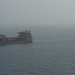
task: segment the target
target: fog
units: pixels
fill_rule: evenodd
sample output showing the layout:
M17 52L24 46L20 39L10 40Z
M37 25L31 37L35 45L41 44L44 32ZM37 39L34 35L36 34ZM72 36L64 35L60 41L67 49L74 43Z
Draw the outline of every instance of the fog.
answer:
M18 31L29 30L30 30L35 40L35 38L49 38L53 39L54 37L54 39L61 38L59 39L64 38L75 38L75 3L74 5L75 1L73 0L36 0L38 1L34 0L0 0L0 33L6 34L8 36L16 36Z
M55 26L8 26L10 27L5 26L0 28L0 33L7 34L5 35L10 37L13 36L17 36L17 32L26 30L30 30L32 34L34 40L35 39L40 39L38 38L44 39L46 38L49 39L47 38L52 39L70 39L70 38L74 39L75 37L75 27L73 26L67 26L69 27L65 26L57 26L59 27Z

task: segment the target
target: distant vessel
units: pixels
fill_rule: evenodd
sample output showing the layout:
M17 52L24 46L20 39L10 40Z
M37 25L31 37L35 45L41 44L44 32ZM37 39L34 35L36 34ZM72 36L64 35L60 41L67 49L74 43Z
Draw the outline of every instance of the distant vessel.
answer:
M30 31L22 31L17 33L19 34L15 37L6 37L6 35L0 34L0 45L9 44L14 44L27 43L32 43L32 36Z

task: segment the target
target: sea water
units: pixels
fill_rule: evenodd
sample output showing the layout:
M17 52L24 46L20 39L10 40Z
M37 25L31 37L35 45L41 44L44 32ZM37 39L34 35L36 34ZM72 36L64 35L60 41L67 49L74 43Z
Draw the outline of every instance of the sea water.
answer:
M75 40L73 39L42 39L40 40L33 40L33 43L25 44L14 44L10 45L0 46L0 75L75 75Z

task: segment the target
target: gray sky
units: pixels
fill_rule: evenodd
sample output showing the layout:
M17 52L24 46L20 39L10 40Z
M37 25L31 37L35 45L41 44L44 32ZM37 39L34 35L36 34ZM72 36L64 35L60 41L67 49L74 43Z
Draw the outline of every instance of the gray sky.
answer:
M31 25L29 26L34 25L44 25L42 26L47 25L74 25L75 23L75 0L0 0L0 25Z
M73 37L74 39L75 35L75 0L0 0L0 33L6 34L8 36L16 36L18 31L26 30L30 30L32 32L33 36L37 38L38 37L43 37L58 38L62 38Z

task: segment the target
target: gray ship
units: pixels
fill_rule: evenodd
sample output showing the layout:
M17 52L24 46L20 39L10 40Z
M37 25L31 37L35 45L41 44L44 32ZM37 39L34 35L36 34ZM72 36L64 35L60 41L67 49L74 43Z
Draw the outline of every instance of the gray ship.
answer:
M23 32L18 32L18 35L15 37L6 37L6 35L0 34L0 45L11 44L15 44L28 43L32 43L32 36L30 31L21 31Z

